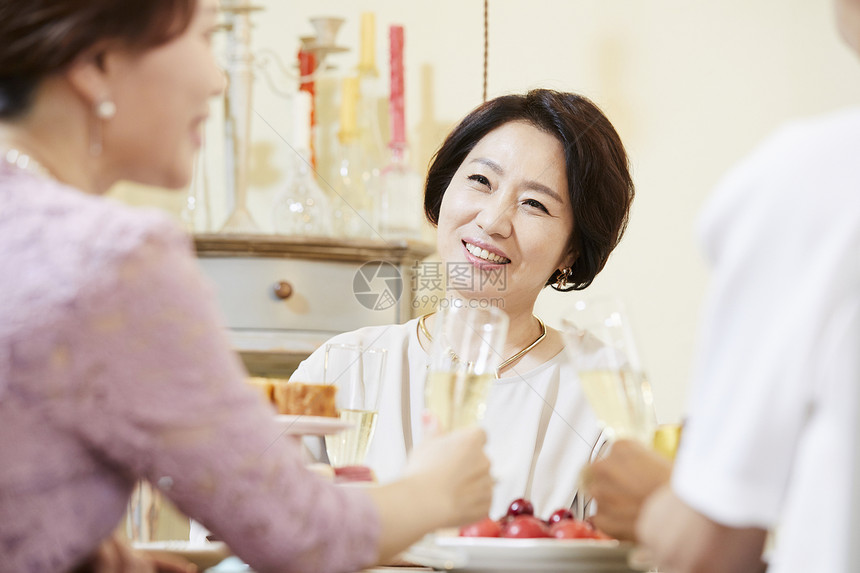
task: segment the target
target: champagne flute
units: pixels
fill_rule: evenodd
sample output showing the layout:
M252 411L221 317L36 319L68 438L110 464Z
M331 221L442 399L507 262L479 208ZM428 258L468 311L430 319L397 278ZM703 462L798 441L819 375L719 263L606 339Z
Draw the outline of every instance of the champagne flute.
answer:
M578 301L573 310L564 317L563 324L566 351L574 364L584 392L592 408L610 439L632 439L651 445L656 424L656 419L651 388L643 372L630 325L622 303L615 299L595 299L588 301Z
M325 352L324 375L325 384L334 384L338 389L336 402L341 420L353 424L353 428L344 431L337 434L325 436L326 451L331 464L334 468L363 465L374 433L377 419L387 350L379 348L365 348L356 345L340 344L327 344Z
M476 424L483 418L489 387L499 364L503 358L503 351L509 320L506 314L498 308L473 308L463 305L454 305L440 309L436 315L430 351L428 372L425 384L425 408L437 424L439 430L445 432Z
M565 340L565 350L575 366L582 388L591 407L598 418L609 441L622 438L633 439L650 446L656 423L652 392L642 370L632 331L622 303L615 299L598 298L587 301L581 300L576 303L573 310L564 316L562 332ZM577 485L577 517L584 517L590 477L587 465L581 473Z

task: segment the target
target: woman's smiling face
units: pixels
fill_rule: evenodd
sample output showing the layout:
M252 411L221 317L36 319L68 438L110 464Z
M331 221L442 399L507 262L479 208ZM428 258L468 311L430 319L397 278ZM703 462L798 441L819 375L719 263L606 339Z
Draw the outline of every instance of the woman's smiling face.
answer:
M439 214L437 246L448 275L448 289L465 298L491 295L505 298L506 306L532 305L538 294L555 270L569 266L574 260L567 246L575 223L569 196L564 152L560 140L524 121L513 121L496 128L481 139L467 156L454 175L443 197Z

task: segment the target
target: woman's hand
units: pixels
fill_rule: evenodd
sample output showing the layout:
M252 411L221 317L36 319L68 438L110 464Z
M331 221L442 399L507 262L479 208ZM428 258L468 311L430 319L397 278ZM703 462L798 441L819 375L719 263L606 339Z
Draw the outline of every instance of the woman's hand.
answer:
M414 449L404 473L423 481L444 512L440 526L456 526L478 520L488 514L492 497L493 482L490 473L490 463L483 449L486 442L486 432L476 426L428 438Z
M439 528L456 526L475 521L487 515L492 497L492 483L489 460L483 450L487 436L481 428L473 427L426 439L412 452L402 480L376 487L365 489L377 505L381 526L378 560L386 564L398 553L428 533Z
M626 440L620 440L612 445L610 452L606 457L592 464L588 469L588 491L597 504L597 511L592 520L595 526L613 537L624 540L636 540L635 529L643 503L658 488L669 482L672 468L671 462L665 458L637 442Z

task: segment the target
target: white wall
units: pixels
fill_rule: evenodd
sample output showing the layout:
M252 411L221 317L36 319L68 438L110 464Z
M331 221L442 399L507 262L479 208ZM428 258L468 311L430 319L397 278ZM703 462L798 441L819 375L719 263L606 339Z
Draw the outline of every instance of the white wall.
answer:
M768 132L788 118L818 113L860 101L860 65L835 36L830 2L823 0L721 0L717 2L675 0L491 0L489 97L541 86L584 93L601 105L619 130L631 156L638 193L627 236L589 292L622 296L628 303L656 396L661 421L674 421L682 416L700 305L708 276L693 236L696 214L718 178ZM407 116L417 166L423 167L447 130L482 99L483 6L481 0L367 0L359 3L345 0L259 0L268 9L256 16L256 46L273 49L292 61L301 35L311 35L310 16L337 15L347 18L337 43L357 46L359 13L368 9L377 13L379 61L387 74L387 25L396 22L406 26ZM284 174L288 149L260 118L265 118L279 130L287 129L285 103L259 81L254 129L257 142L255 161L264 176L252 199L255 214L265 220L269 202ZM123 199L178 210L182 197L124 187L115 193ZM538 312L553 325L577 295L549 295L539 301ZM331 59L343 70L356 64L356 52Z

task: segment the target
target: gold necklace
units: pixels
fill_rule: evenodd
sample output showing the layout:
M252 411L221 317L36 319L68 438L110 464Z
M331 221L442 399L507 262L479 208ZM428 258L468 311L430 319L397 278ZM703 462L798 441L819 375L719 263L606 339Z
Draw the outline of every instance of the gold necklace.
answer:
M538 317L533 315L538 321L541 328L541 334L531 343L507 359L500 363L495 372L496 379L500 378L499 374L502 369L520 358L536 347L537 345L545 339L547 332L547 328L544 322ZM418 321L418 327L430 343L433 339L425 323L425 319L435 313L431 312L421 316Z

